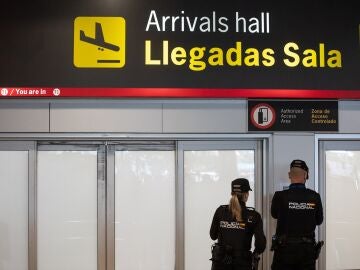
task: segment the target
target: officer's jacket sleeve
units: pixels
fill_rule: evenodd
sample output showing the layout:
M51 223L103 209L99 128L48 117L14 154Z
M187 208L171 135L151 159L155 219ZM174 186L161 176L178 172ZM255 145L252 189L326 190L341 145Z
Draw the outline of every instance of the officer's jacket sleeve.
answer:
M219 230L220 216L220 206L216 211L213 217L213 218L210 229L210 236L212 240L216 240L218 237Z
M273 218L277 219L279 217L280 201L280 194L279 192L275 192L275 193L272 200L271 207L271 214Z
M264 251L266 247L266 238L263 229L263 224L262 219L259 213L256 213L257 217L257 222L255 227L254 230L255 244L255 248L254 252L259 254L263 252L265 252Z
M318 195L318 199L316 211L316 224L319 225L323 222L323 208L321 199L320 195Z

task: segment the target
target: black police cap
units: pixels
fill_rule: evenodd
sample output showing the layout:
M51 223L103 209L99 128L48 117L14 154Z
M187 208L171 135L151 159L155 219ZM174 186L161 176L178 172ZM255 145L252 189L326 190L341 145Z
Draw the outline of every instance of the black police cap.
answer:
M251 191L253 190L250 187L249 181L247 179L243 178L238 178L234 180L233 180L231 184L231 191L234 193L239 193Z
M302 169L306 171L307 173L307 174L309 173L309 169L305 161L298 159L294 160L293 160L290 165L290 168L297 167ZM308 175L307 176L306 180L307 178L308 180Z

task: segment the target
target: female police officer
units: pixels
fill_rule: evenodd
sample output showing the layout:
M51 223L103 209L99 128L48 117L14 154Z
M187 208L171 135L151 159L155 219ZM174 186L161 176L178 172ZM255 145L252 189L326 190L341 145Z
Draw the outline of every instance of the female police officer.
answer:
M253 254L260 254L265 250L266 244L266 239L264 233L262 220L260 214L253 209L245 206L251 190L248 179L243 178L239 178L232 181L231 186L231 197L229 205L222 205L217 208L213 218L210 230L210 237L214 240L218 239L218 245L213 247L212 266L212 270L252 270L252 264ZM255 238L255 249L252 255L250 250L253 235Z

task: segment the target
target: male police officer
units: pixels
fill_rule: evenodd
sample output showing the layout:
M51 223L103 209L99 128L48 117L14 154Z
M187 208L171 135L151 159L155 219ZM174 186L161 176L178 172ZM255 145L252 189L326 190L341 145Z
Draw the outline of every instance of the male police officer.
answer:
M291 183L288 190L275 192L272 202L271 209L271 214L273 218L277 219L277 223L276 234L273 238L273 243L272 250L274 250L274 256L272 266L272 270L315 270L315 264L319 245L315 244L315 228L323 222L323 210L320 195L316 192L305 187L305 183L308 178L309 169L305 162L299 159L291 161L289 176Z

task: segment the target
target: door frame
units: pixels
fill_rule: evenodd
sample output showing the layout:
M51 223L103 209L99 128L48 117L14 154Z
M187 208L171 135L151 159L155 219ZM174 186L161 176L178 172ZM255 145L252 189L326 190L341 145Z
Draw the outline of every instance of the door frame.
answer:
M323 206L324 214L326 213L326 204L324 204L324 201L326 201L326 185L325 178L326 174L325 159L325 151L330 149L335 150L342 150L351 149L351 143L355 141L360 142L360 134L316 134L315 137L315 189L320 195L323 201ZM324 245L321 253L317 263L319 270L326 270L326 246ZM319 227L317 231L318 239L326 240L326 219L324 218L323 224ZM352 149L354 149L353 145Z
M268 173L267 171L268 165L266 161L265 155L268 144L265 140L256 140L248 138L249 139L237 140L229 140L223 141L219 140L185 141L177 141L177 158L178 168L184 168L184 151L193 150L201 151L214 150L254 150L255 168L254 184L257 191L255 195L255 206L257 210L263 218L265 233L269 228L268 219L269 217L266 197L264 195L268 189L266 180ZM184 210L184 171L179 169L177 185L178 191L176 194L180 197L176 198L179 202L177 212L179 216L178 220L183 222L177 222L177 251L176 255L177 260L176 265L176 270L181 270L185 269L185 254L184 250L185 246L185 237ZM262 264L265 270L270 265L268 249L263 255Z
M0 140L0 151L28 151L28 270L36 270L37 268L36 240L36 200L35 196L36 192L36 142L32 141L26 141Z
M29 270L37 270L37 264L36 237L37 239L36 226L36 155L39 145L41 149L47 146L66 145L79 147L84 146L97 146L104 147L99 151L104 154L98 156L98 162L105 159L106 163L102 163L104 175L98 177L98 187L102 192L98 191L98 200L103 194L108 193L106 200L98 202L99 211L98 218L98 247L109 252L106 253L98 250L99 270L114 270L115 266L114 250L114 225L110 221L114 220L114 193L109 186L114 185L114 173L109 164L114 164L114 152L119 142L139 145L143 142L147 143L154 141L161 144L173 140L176 144L176 171L179 167L179 145L186 143L190 145L194 143L199 145L211 142L212 145L221 145L225 150L230 145L239 142L255 142L261 154L255 153L256 161L261 167L256 168L256 184L258 189L262 184L262 189L255 198L255 203L263 218L265 234L269 236L271 229L269 208L273 182L272 163L273 165L271 134L262 133L256 134L124 134L90 133L53 133L49 134L39 133L0 133L0 144L11 144L23 141L32 146L31 166L29 166L31 175L29 182ZM175 270L184 270L184 251L183 226L178 229L182 216L184 202L180 195L184 188L179 183L179 173L175 171L176 179L176 224L176 255ZM270 251L268 246L262 257L263 269L268 269L270 265ZM105 229L105 233L99 231L100 227ZM104 184L102 179L107 179L108 183Z

